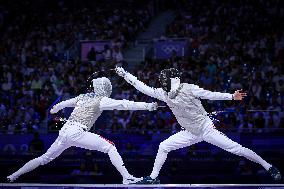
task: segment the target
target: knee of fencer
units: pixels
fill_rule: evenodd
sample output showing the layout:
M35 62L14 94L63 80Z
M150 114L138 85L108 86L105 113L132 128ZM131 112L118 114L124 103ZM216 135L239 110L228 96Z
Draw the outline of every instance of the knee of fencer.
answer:
M40 165L44 165L52 161L54 159L50 157L44 154L45 155L40 156L39 159L40 161Z
M165 142L161 142L163 143L160 143L159 147L159 151L161 151L167 153L171 151L167 146Z

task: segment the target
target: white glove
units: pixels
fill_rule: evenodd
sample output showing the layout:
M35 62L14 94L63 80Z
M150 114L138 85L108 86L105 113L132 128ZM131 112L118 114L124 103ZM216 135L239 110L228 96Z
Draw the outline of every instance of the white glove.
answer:
M149 111L152 111L157 110L158 106L157 102L152 102L154 103L149 103L148 107L147 107Z
M55 104L50 111L51 114L54 114L58 112L59 110L57 106Z
M122 77L124 77L125 76L127 72L121 67L116 67L115 70L118 75Z

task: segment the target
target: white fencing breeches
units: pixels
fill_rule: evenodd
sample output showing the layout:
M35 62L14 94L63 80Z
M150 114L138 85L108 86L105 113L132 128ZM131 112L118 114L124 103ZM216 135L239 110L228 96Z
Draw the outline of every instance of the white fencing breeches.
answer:
M112 163L117 169L124 178L128 178L130 176L125 167L121 157L118 153L116 148L113 143L96 134L84 131L80 126L80 124L72 123L72 125L65 124L59 132L59 136L47 151L46 153L39 157L29 161L24 166L10 176L14 179L14 180L23 174L31 171L41 165L46 164L53 160L57 157L66 149L72 146L74 146L86 149L99 151L104 153L108 153L109 156Z
M204 141L219 147L227 151L237 155L242 156L252 161L261 164L267 171L272 165L268 163L264 160L261 157L251 150L242 146L236 142L235 142L230 139L225 135L216 129L211 121L208 121L206 127L204 127L203 132L199 135L193 135L188 131L184 130L177 133L171 136L160 144L154 165L153 170L150 176L154 179L158 176L159 172L167 157L167 155L170 151L189 146L199 142Z

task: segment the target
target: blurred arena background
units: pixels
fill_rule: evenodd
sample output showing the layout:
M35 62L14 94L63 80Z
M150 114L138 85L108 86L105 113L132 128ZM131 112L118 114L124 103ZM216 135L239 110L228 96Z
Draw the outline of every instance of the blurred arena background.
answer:
M149 85L159 87L157 75L164 68L174 67L182 71L182 81L197 84L212 91L233 92L236 88L249 92L244 102L221 102L204 101L203 104L208 112L222 110L226 111L217 117L216 127L232 139L253 150L284 172L284 78L283 74L284 52L284 8L282 0L241 0L237 1L229 0L91 0L10 0L0 2L0 70L1 74L0 107L0 182L5 182L5 177L22 166L25 162L42 154L54 141L61 124L55 124L54 117L48 113L51 105L57 100L64 100L85 92L87 79L93 72L104 70L101 74L110 78L113 86L112 98L151 102L155 100L140 93L111 71L116 65L121 66ZM92 131L114 142L130 173L136 176L144 176L150 174L159 143L181 129L168 107L155 112L139 111L105 111L96 124ZM247 184L274 183L270 177L261 166L205 143L199 143L191 147L171 152L161 172L160 178L162 183L197 184ZM74 148L70 148L54 161L21 177L18 182L38 183L116 184L121 182L119 174L112 166L108 157L103 153ZM65 109L59 116L68 117L73 109Z

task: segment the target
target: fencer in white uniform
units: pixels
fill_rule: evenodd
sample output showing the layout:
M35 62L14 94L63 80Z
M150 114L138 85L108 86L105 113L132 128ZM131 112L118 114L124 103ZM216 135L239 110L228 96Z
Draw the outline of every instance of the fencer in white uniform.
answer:
M217 100L242 100L246 94L238 90L233 94L216 92L205 90L194 84L180 83L179 74L178 70L172 68L163 70L159 77L162 87L163 88L153 88L146 85L131 74L127 72L121 67L117 67L116 71L118 75L123 77L128 83L132 85L138 90L147 95L165 102L173 112L178 122L184 129L168 138L160 144L151 175L144 178L140 183L144 184L159 183L159 181L157 177L167 157L167 155L170 151L189 146L199 142L204 141L219 147L229 152L246 158L263 166L270 174L274 180L280 180L281 176L280 172L275 167L268 163L253 151L238 144L216 129L213 123L201 103L200 99Z
M125 100L116 100L109 98L112 91L112 86L110 80L107 78L103 77L92 80L93 88L94 92L83 94L71 99L59 103L53 106L49 113L54 114L66 107L75 107L67 121L60 130L58 137L45 154L26 163L24 166L6 178L11 182L15 181L20 176L38 167L38 166L46 164L58 157L64 150L72 146L78 147L86 149L99 151L105 153L107 153L112 163L123 177L123 184L128 184L136 182L142 179L136 178L128 173L127 169L125 167L122 159L113 143L103 138L99 135L89 132L94 123L104 110L147 110L152 111L157 109L157 104L155 103L136 102Z

